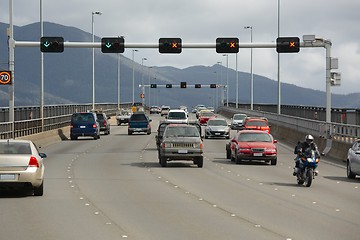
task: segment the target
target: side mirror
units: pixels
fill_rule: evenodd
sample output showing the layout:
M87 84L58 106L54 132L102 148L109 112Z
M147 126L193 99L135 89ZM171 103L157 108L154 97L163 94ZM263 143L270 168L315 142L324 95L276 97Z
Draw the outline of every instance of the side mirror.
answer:
M39 156L42 158L46 158L48 156L44 153L39 153Z
M237 140L233 139L230 141L237 144L238 143Z

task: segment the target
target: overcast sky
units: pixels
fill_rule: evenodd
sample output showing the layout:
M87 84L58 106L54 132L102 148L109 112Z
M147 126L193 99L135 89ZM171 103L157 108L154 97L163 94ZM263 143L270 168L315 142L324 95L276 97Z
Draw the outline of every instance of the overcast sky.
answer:
M101 11L103 15L96 15L94 19L95 34L100 37L125 36L125 41L129 43L156 43L160 37L180 37L184 43L214 43L217 37L238 37L241 42L250 42L251 31L243 26L253 26L253 42L267 43L276 41L278 34L278 2L280 2L280 36L298 36L301 40L303 35L313 34L320 38L330 39L332 43L331 56L339 59L339 69L332 71L342 72L342 86L330 88L333 93L346 93L360 92L360 0L304 0L300 1L280 0L252 0L246 1L234 0L100 0L43 0L43 20L68 26L72 26L91 33L91 19L93 11ZM302 48L299 53L281 54L281 61L280 80L284 82L307 88L325 91L325 48ZM143 58L147 58L143 65L150 66L171 66L181 68L196 65L212 66L220 61L226 67L226 57L216 53L216 49L183 49L182 54L160 54L157 49L140 49L135 55L135 61L141 64ZM277 80L277 53L275 49L253 49L253 73L265 76ZM20 26L26 25L39 21L40 0L13 0L14 6L14 24ZM241 48L238 55L238 71L250 72L250 49ZM9 0L0 0L0 22L9 23ZM235 55L229 55L229 67L235 69ZM131 49L126 49L124 55L131 58Z

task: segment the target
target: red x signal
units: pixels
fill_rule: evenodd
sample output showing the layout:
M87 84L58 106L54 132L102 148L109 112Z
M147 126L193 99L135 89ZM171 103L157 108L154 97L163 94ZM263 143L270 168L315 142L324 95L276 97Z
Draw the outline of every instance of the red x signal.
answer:
M236 42L230 42L230 46L228 47L232 48L236 48Z
M172 43L172 48L177 48L177 43L175 42Z
M290 41L289 43L289 47L292 48L292 47L296 47L296 43L294 41Z

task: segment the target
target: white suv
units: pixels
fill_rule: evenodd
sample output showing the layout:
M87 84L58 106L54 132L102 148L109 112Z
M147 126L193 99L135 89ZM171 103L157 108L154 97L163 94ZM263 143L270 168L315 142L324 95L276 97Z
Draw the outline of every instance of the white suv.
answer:
M188 123L188 115L184 110L178 109L174 109L170 110L166 118L167 118L167 122L176 123Z

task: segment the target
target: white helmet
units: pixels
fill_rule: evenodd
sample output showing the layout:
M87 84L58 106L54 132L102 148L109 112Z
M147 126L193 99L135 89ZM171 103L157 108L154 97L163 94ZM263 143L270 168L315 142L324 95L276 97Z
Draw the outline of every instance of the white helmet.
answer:
M306 135L305 137L305 141L308 143L312 143L314 141L314 137L311 135Z

